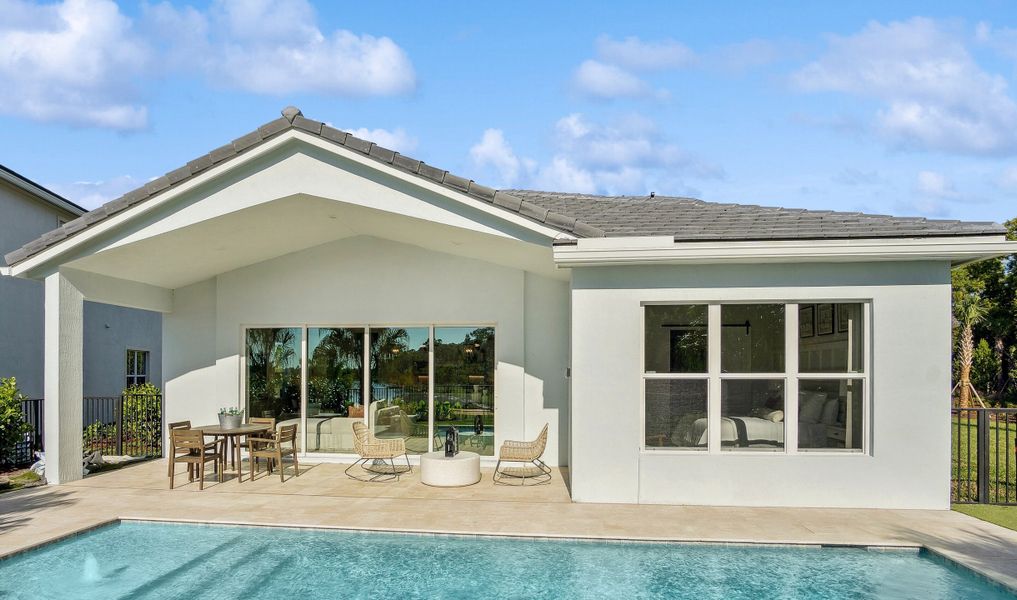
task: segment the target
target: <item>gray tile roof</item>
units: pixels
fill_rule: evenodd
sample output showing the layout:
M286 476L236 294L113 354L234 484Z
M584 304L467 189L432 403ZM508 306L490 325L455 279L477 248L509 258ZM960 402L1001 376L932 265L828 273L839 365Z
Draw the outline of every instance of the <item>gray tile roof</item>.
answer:
M968 222L858 213L783 208L736 204L713 203L691 198L659 196L603 196L523 190L505 190L512 195L560 214L565 214L604 231L606 236L674 236L675 241L726 241L928 237L1001 235L1006 233L1004 226L990 222Z
M1003 227L993 223L971 223L831 212L710 203L688 198L654 197L612 197L517 190L497 190L393 151L306 117L296 107L286 107L280 117L88 213L5 255L7 265L13 265L73 236L98 222L168 190L216 165L229 161L291 129L300 130L426 180L577 237L674 235L676 240L830 239L840 238L921 237L1003 234Z

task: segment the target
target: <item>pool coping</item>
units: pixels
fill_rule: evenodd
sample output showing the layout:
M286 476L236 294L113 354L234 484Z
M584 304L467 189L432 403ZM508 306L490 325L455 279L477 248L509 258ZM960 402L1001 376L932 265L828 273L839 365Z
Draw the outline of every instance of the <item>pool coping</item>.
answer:
M439 531L428 529L365 527L334 525L315 525L243 521L121 516L101 520L83 527L42 539L35 543L7 552L0 550L0 563L46 546L78 537L108 526L129 523L149 523L175 525L261 528L323 531L367 532L432 537L511 539L549 542L564 541L595 543L642 544L779 548L806 548L819 550L833 548L856 549L877 552L901 552L928 553L932 557L945 563L947 567L961 569L990 584L1017 595L1017 577L1010 581L999 579L997 575L949 554L920 543L879 544L873 545L845 543L767 542L738 539L726 540L704 539L678 539L671 537L607 536L591 535L581 536L561 534L514 534L461 531Z

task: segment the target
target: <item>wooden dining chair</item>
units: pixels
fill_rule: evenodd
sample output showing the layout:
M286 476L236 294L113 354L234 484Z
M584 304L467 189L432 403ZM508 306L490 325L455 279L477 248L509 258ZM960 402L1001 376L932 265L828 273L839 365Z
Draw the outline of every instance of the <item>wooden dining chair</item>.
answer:
M248 419L248 424L255 425L267 425L271 428L266 432L261 432L251 435L269 437L275 435L276 425L277 421L275 417L252 417ZM248 452L250 461L258 460L250 454L250 435L247 435L240 445L242 449Z
M268 473L271 474L274 464L278 465L280 480L285 482L284 475L283 457L292 456L294 467L294 476L299 476L299 468L296 443L297 424L283 426L278 429L273 437L247 436L250 447L249 461L251 466L250 477L252 482L257 472L259 458L267 458ZM284 444L289 444L288 449Z
M174 462L172 459L173 454L172 441L172 434L174 430L187 430L191 429L191 424L189 420L185 421L173 422L168 424L168 430L170 441L170 450L168 464L168 476L172 476L174 466ZM189 465L189 471L193 470L193 465ZM189 449L186 453L190 453Z
M170 489L174 488L174 465L178 463L188 464L188 471L189 481L193 481L195 469L196 470L199 484L199 489L203 491L203 485L205 466L206 462L213 462L213 468L219 482L223 481L224 465L220 465L224 457L222 449L223 445L219 440L205 443L203 431L194 429L176 429L171 432L172 453L169 480Z

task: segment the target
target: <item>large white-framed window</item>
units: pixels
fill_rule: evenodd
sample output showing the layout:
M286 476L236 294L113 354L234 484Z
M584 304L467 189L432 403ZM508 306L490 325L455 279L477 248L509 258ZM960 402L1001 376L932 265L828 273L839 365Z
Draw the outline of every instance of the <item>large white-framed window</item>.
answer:
M784 301L671 303L643 303L642 445L644 451L732 453L765 452L776 453L867 452L870 408L869 349L870 302L866 300Z

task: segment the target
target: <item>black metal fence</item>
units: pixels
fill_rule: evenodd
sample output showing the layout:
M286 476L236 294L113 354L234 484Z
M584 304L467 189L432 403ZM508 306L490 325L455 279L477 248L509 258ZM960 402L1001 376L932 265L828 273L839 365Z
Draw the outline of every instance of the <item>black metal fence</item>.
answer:
M28 464L34 461L34 453L43 449L44 426L43 411L43 399L26 399L21 402L22 419L32 428L25 435L23 441L16 444L12 455L9 460L15 465L19 466Z
M956 503L975 503L1013 505L1017 503L1017 409L981 408L953 409L951 418L952 436L952 467L951 500Z
M138 457L162 456L162 399L161 395L150 395L133 394L114 397L85 397L83 405L83 452L99 451L107 455L126 455Z
M138 457L157 457L162 455L162 396L158 394L150 395L131 394L114 397L83 397L82 416L83 452L99 451L106 455L126 455ZM44 450L44 402L41 398L22 401L22 417L31 427L24 440L15 447L14 462L20 466L34 461L34 452Z

